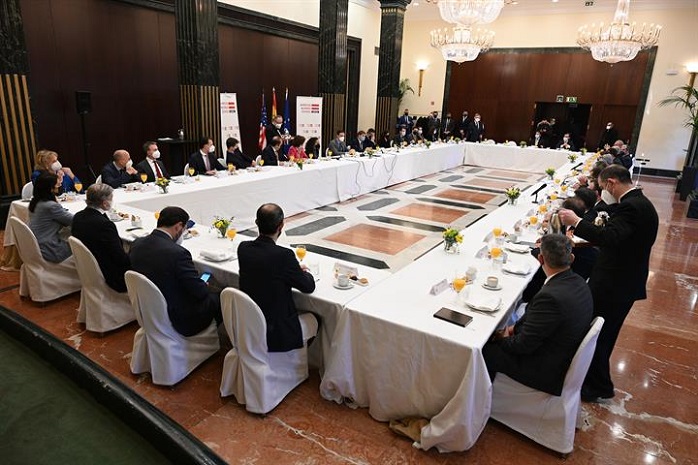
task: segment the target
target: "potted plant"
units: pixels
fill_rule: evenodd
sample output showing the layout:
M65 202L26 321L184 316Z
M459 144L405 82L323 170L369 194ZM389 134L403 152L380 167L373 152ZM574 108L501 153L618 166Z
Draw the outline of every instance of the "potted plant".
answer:
M505 190L505 194L508 200L508 204L511 205L515 205L517 200L520 196L521 192L519 188L514 186L511 186Z
M555 170L554 168L550 167L548 167L545 171L545 172L548 176L548 179L552 180L556 171Z

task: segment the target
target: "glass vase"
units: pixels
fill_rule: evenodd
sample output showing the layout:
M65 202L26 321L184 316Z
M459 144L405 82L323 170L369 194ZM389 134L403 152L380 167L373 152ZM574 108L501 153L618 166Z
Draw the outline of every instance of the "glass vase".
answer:
M444 243L444 249L445 253L454 254L458 254L459 252L459 246L457 242L453 241L445 240Z

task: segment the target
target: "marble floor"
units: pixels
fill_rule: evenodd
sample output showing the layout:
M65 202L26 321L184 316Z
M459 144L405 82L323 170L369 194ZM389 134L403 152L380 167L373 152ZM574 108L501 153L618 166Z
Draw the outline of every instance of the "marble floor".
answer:
M477 444L468 452L443 454L414 450L409 440L394 435L385 424L372 419L364 408L355 410L323 400L319 393L319 378L316 372L267 416L250 415L231 398L220 399L218 390L224 353L220 353L208 360L189 377L173 388L155 387L147 375L133 376L127 368L136 326L132 324L102 337L88 332L74 321L79 298L76 294L41 307L18 296L18 272L0 272L0 304L27 317L94 360L209 445L215 451L232 464L486 464L508 463L534 464L695 464L698 459L691 448L698 439L698 314L698 221L685 218L687 203L677 201L673 181L661 178L643 177L643 187L659 212L661 229L652 254L648 299L635 304L620 335L612 361L617 390L615 398L603 404L584 404L585 427L577 432L574 452L565 459L493 421L489 422ZM395 213L439 224L451 219L448 212L435 208L431 219L426 205L447 206L432 202L419 202L420 206L392 205L387 208ZM472 202L474 198L463 199L464 188L446 187L434 196L443 199ZM290 222L289 228L319 219L311 212ZM496 192L499 180L486 178L479 186ZM394 187L407 192L430 180ZM394 225L375 223L374 227L394 229ZM490 195L485 190L468 195ZM423 231L409 231L410 234L427 234ZM355 227L367 224L356 221ZM335 237L338 247L344 244Z

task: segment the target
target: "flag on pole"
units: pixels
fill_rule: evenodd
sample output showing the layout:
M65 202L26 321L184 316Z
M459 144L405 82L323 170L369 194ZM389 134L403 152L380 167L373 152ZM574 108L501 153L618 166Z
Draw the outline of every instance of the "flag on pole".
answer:
M266 147L266 139L265 130L268 123L267 120L267 116L265 99L265 95L262 89L262 95L261 114L259 134L258 144L258 148L260 152Z
M272 89L272 108L271 115L272 121L277 115L276 93L274 86Z
M284 136L288 136L284 140L284 144L283 148L284 154L287 154L290 148L290 136L291 132L290 117L290 104L288 94L288 87L285 90L285 99L284 110L283 119L284 117L283 128Z

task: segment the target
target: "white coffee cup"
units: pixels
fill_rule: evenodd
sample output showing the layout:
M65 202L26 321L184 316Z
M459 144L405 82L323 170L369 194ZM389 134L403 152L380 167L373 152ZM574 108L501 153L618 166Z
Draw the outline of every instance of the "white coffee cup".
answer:
M495 288L498 287L498 278L494 276L488 276L486 279L486 285L491 288Z
M476 279L477 275L477 270L476 268L471 266L471 267L468 268L466 272L466 276L467 280L472 282L473 281Z
M337 282L339 287L345 287L349 286L349 277L345 274L339 274L337 278Z

